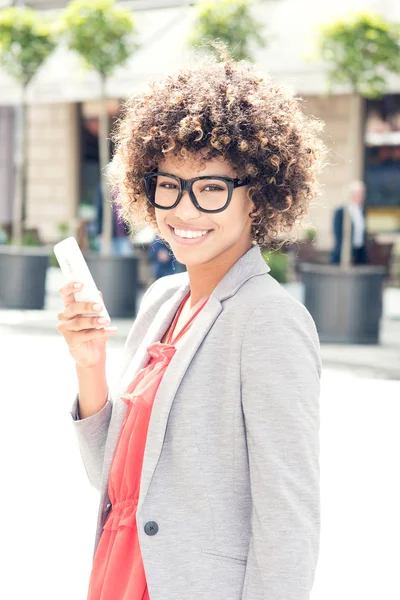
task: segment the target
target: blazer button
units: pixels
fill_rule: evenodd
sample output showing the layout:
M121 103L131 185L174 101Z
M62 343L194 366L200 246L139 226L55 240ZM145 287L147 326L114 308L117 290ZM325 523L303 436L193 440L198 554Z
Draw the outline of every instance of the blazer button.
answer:
M145 524L144 529L147 535L151 536L156 535L156 534L158 531L158 525L156 522L150 521Z

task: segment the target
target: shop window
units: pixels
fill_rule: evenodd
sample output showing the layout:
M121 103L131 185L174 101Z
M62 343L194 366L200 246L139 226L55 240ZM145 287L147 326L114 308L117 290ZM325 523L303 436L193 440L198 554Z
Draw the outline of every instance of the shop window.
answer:
M371 229L378 231L400 231L400 95L387 95L379 100L367 101L366 129L365 138L365 179L367 190L366 205L368 220L371 225Z

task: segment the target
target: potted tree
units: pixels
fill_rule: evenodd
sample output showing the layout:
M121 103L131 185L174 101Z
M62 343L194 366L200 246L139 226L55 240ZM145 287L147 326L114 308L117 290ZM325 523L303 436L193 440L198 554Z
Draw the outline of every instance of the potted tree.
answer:
M64 12L62 30L70 49L77 52L82 57L85 67L97 72L99 80L100 117L99 139L100 173L103 196L103 221L102 246L100 254L87 253L85 257L95 280L102 292L110 316L123 318L134 316L136 311L136 292L138 276L138 260L136 256L114 256L111 251L113 215L111 194L107 183L106 170L110 160L109 137L109 120L106 87L107 81L117 67L121 67L138 47L135 40L136 30L130 10L115 6L114 0L73 0Z
M365 98L378 97L384 93L388 74L400 72L400 29L398 25L387 22L380 16L367 13L361 13L347 19L336 21L323 27L320 34L320 56L327 62L329 87L335 84L345 85L350 92L349 136L347 202L351 192L350 182L363 181L364 131L364 108ZM375 344L379 342L380 321L382 313L382 298L385 269L377 266L352 264L352 237L350 212L345 205L343 224L343 243L341 253L340 265L326 265L304 264L300 267L305 288L305 303L315 320L321 341L330 343Z
M251 13L251 0L221 0L217 2L211 2L207 0L202 0L196 7L197 13L193 29L189 37L189 44L196 47L208 42L218 40L223 42L227 45L232 56L237 60L247 59L252 60L250 49L251 43L263 48L267 44L261 33L263 26L255 20ZM206 49L212 52L216 49L212 46L207 44Z
M27 103L26 96L28 85L42 64L53 51L56 41L51 24L29 8L11 7L0 11L0 64L6 72L17 80L21 87L21 101L16 110L16 131L15 176L11 244L0 245L0 306L17 309L43 309L45 299L45 284L49 250L37 247L41 243L25 226L26 204L26 172L27 168L26 151L26 119Z

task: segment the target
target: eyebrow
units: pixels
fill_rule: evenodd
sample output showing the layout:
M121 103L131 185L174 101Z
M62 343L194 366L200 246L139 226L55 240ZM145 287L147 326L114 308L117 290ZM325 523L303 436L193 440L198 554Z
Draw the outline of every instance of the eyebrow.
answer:
M234 175L230 175L224 174L224 175L213 173L211 174L197 175L193 177L187 178L189 181L189 179L193 179L199 177L211 177L209 178L216 177L227 177L232 179L236 179L240 178ZM181 179L187 179L179 175L165 171L161 171L161 175L162 174L169 175L177 177ZM159 174L160 172L156 170L155 174Z

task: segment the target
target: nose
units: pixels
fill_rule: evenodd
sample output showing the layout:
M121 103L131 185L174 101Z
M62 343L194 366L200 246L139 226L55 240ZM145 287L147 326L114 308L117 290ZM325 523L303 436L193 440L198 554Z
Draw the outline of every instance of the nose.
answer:
M180 201L173 211L175 216L183 222L199 217L200 212L194 205L189 195L189 191L185 190L182 195Z

